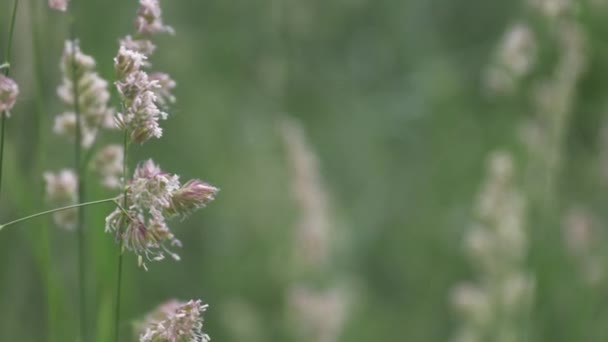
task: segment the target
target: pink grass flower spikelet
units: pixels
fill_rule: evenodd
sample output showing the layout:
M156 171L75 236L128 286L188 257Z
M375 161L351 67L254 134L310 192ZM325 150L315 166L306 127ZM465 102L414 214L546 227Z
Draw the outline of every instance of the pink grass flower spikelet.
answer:
M6 111L8 117L10 111L15 104L19 93L19 88L16 82L12 79L3 75L0 75L0 112Z
M140 6L137 12L137 16L135 20L135 28L138 33L150 35L161 33L168 33L173 34L174 30L169 26L164 25L162 19L162 11L158 0L139 0Z
M180 247L181 243L170 230L166 222L167 218L177 215L184 216L195 209L200 208L213 199L216 189L199 181L191 181L182 187L178 176L162 171L152 160L148 160L137 167L132 178L126 188L127 199L124 208L118 207L106 218L106 232L122 233L117 238L122 240L122 244L125 249L132 251L138 256L138 264L146 268L145 261L158 261L164 259L166 254L178 261L180 257L168 248L173 247ZM117 201L122 207L125 201L122 196Z
M159 99L154 92L161 87L159 81L151 79L146 72L140 69L145 65L147 57L136 51L130 50L123 46L121 46L117 55L114 60L115 69L117 73L119 80L115 83L124 105L123 113L117 114L117 120L120 127L130 131L132 141L142 143L152 138L160 138L162 135L162 130L159 124L159 120L166 120L167 114L158 108Z
M64 12L67 11L68 3L70 1L66 0L49 0L48 3L50 8L56 10Z
M114 64L115 70L119 79L124 79L128 76L138 71L146 64L147 56L135 49L131 49L128 45L122 45L122 40L120 45L119 51L117 55L114 59Z
M121 46L128 50L134 51L142 54L146 56L151 56L154 52L156 50L156 46L149 40L145 39L134 39L129 35L120 40L120 46Z
M182 303L174 300L162 305L146 318L145 329L139 336L139 342L206 342L210 341L209 336L203 332L203 316L209 305L203 304L201 300L192 300Z
M172 93L173 89L176 87L176 83L168 74L160 72L154 72L149 75L150 80L158 82L158 87L154 89L154 92L157 97L159 102L161 106L165 107L169 104L173 104L176 100Z
M219 189L204 182L198 179L194 179L189 181L172 194L171 204L165 211L168 216L186 216L200 208L204 208L206 204L212 201L219 190Z
M77 194L76 195L78 181L76 173L70 169L64 169L57 173L45 172L43 175L46 185L46 196L48 202L56 206L64 206L76 204ZM75 227L77 213L77 209L67 209L69 210L58 211L53 213L54 223L61 227L72 231Z

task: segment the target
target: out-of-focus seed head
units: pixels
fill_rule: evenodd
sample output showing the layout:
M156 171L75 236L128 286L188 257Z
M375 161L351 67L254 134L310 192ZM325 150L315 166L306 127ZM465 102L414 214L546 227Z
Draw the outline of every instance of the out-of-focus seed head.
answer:
M219 189L204 182L197 179L194 179L189 181L172 194L171 205L166 210L167 216L172 216L176 215L181 216L185 216L193 212L198 209L203 208L210 202L215 199L215 196L219 190Z
M298 337L297 341L337 341L342 331L343 325L346 319L350 303L349 295L346 289L337 287L324 289L315 289L305 286L300 285L289 288L287 301L289 309L288 312L291 321L293 321L294 331Z
M66 206L76 203L78 182L76 174L72 169L64 169L58 173L46 172L42 175L46 183L46 193L47 201L52 204L58 206ZM69 210L58 211L53 214L54 222L60 227L71 230L75 228L77 209L67 209Z
M76 199L77 181L77 177L74 171L70 169L65 169L56 174L50 172L46 172L43 174L46 184L46 192L48 200L56 203L65 203L72 202Z
M82 53L78 44L78 41L74 41L66 40L64 46L63 54L61 61L61 70L63 74L67 77L71 79L72 77L72 72L76 72L77 78L83 73L94 69L96 64L94 59L90 56Z
M123 146L114 144L115 145L109 145L100 150L96 155L91 166L94 171L102 178L102 185L108 188L115 189L122 187L121 177L123 169L123 162L124 150Z
M209 305L202 304L201 300L191 300L183 303L172 301L155 310L146 318L145 329L139 336L139 342L155 342L159 341L176 342L207 342L210 340L209 336L202 331L203 327L203 315Z
M138 33L151 35L161 33L167 33L174 34L174 29L163 24L161 7L158 0L140 0L140 6L137 12L137 16L135 20L135 28Z
M8 116L9 111L12 109L16 102L19 92L19 88L16 82L12 79L3 75L0 75L0 112L6 111Z
M75 113L71 112L66 112L56 116L54 121L53 132L59 135L68 137L74 141L76 134L76 122L77 122ZM87 127L83 122L81 125L81 143L84 148L90 148L94 142L96 134Z
M77 42L66 41L64 48L61 65L63 76L62 82L57 89L57 94L64 104L69 108L69 112L58 115L55 119L54 132L75 141L76 131L76 116L72 111L76 111L76 105L81 116L81 128L82 138L81 143L84 148L89 148L94 142L100 128L112 129L116 127L114 120L114 109L109 107L110 94L108 88L108 82L100 77L95 71L95 59L81 52ZM79 96L76 104L75 95Z
M70 1L66 0L49 0L48 3L50 8L56 10L64 12L67 11L68 3Z

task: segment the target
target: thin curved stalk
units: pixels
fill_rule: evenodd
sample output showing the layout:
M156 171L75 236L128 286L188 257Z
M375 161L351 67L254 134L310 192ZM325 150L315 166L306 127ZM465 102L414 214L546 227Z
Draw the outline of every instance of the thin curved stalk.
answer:
M50 214L55 212L92 205L104 203L111 202L115 201L115 198L104 199L76 204L62 207L48 210L30 215L8 222L0 225L0 230L1 230L9 226L38 217Z
M116 299L115 318L114 341L118 342L119 340L120 311L121 297L122 269L123 259L123 241L121 228L119 225L117 235L119 239L118 259L117 274ZM127 206L127 190L126 183L127 185L128 145L128 139L129 135L128 132L125 128L123 140L123 185L125 189L123 196L123 206L118 206L124 211Z

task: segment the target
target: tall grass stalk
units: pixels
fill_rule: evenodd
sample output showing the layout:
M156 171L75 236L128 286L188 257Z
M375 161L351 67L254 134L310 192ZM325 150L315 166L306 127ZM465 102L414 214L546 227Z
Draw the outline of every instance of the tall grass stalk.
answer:
M72 50L72 81L74 85L72 89L74 93L74 112L76 115L76 137L74 145L74 167L78 176L78 189L76 202L81 203L84 199L84 191L83 180L84 174L81 162L82 147L81 116L78 100L79 96L78 91L78 81L76 73L76 48L77 44L74 32L74 19L72 19L70 26L70 39L74 47ZM85 240L84 229L84 211L82 207L78 207L78 215L76 219L76 229L78 244L78 285L79 293L80 331L81 341L87 341L87 313L85 287L85 275L86 255L84 249Z
M79 91L77 75L76 56L76 48L77 44L75 26L74 4L72 3L70 7L71 12L69 34L73 45L72 52L72 75L74 112L76 117L74 154L74 162L78 180L77 193L77 203L82 203L85 199L84 176L82 161L82 145L81 114L79 100ZM87 312L86 293L85 286L86 278L85 274L86 270L85 234L84 229L85 224L84 211L82 207L78 207L76 227L77 234L78 256L78 271L79 305L80 336L82 341L88 341L87 326Z
M33 121L33 132L32 136L33 142L30 153L33 157L33 167L29 168L26 177L36 184L40 184L41 189L44 189L40 176L47 159L45 146L46 133L42 128L45 123L44 76L43 53L44 49L42 45L41 35L43 23L40 14L40 0L29 0L29 7L32 29L31 35L32 49L32 55L34 66L34 91L35 107ZM51 232L48 228L45 221L37 231L29 234L30 240L37 252L37 258L40 270L45 283L46 297L47 332L48 342L59 341L63 338L58 336L62 328L61 311L62 295L60 291L61 287L57 283L57 277L52 264ZM45 193L41 192L34 196L34 203L36 210L41 210Z
M115 315L114 338L115 342L119 341L120 310L121 296L122 270L123 258L123 240L121 236L122 232L119 227L117 234L119 238L118 260L117 271L116 300L115 305ZM127 129L124 130L123 147L123 187L124 185L123 208L127 207L127 177L128 167L127 169L128 161L128 157L129 133Z
M5 56L5 60L6 66L4 69L4 75L8 77L11 69L10 62L11 53L14 31L19 0L15 0L14 3L9 26L9 32ZM2 179L3 160L4 150L5 130L7 113L6 111L3 111L1 116L0 123L0 191L1 193Z

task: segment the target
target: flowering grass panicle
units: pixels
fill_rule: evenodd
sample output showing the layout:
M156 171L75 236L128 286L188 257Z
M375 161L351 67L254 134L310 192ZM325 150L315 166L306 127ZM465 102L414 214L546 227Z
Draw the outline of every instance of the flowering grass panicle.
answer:
M167 113L161 111L157 105L159 101L155 91L161 88L159 81L150 79L147 73L141 69L146 63L147 57L141 53L121 46L117 55L114 60L114 64L118 79L115 83L123 103L123 112L117 114L117 120L120 127L131 132L131 140L137 143L142 143L152 138L160 138L162 135L162 129L159 124L159 120L163 120L167 118Z
M521 80L527 76L531 71L536 61L538 52L537 42L533 33L530 29L527 24L519 22L512 25L505 34L500 43L492 62L485 71L484 78L484 84L489 91L494 94L505 94L512 93L517 87Z
M70 169L64 169L57 173L45 172L43 176L46 184L46 193L47 201L52 204L58 206L64 206L76 204L78 181L76 173ZM77 213L77 208L53 212L54 223L60 227L71 230L75 228Z
M157 72L149 74L142 69L151 67L148 57L156 50L156 46L147 38L160 33L174 33L172 28L163 24L159 0L140 0L140 4L135 21L136 39L129 35L121 39L118 53L114 60L115 68L118 80L115 84L123 102L123 112L117 115L117 120L120 127L129 131L133 142L142 143L152 138L160 138L163 133L158 120L165 120L169 114L159 108L166 109L168 105L175 102L175 97L170 93L177 84L168 74Z
M187 302L180 302L173 300L162 305L145 318L143 331L139 337L139 342L206 342L210 341L209 336L203 332L203 315L209 305L203 304L201 300L191 300Z
M10 111L13 107L19 94L19 88L16 82L12 79L3 75L0 75L0 112L6 112L8 117Z
M303 286L295 286L289 289L288 300L291 317L299 340L303 341L305 340L323 342L334 342L339 340L343 325L348 315L349 299L343 288L329 288L321 291Z
M69 0L49 0L48 3L50 8L56 10L64 12L67 11Z
M476 221L465 235L465 248L472 264L477 267L479 275L477 282L465 282L455 287L451 293L451 300L454 308L462 319L462 324L453 341L482 341L489 340L501 342L521 340L526 333L520 323L525 319L532 304L535 283L534 278L525 268L529 240L524 222L526 205L524 198L515 185L514 165L510 154L503 152L496 152L490 158L488 168L488 176L482 187L476 207Z
M129 35L120 40L119 45L129 50L137 52L142 54L146 56L151 56L154 52L156 50L156 46L150 40L146 39L134 39ZM143 64L148 66L145 63Z
M77 86L78 100L78 108L82 116L81 126L82 138L82 146L88 148L92 145L100 128L115 128L114 117L114 110L108 106L110 95L108 88L108 82L101 78L95 71L95 62L92 57L82 53L77 43L66 41L61 62L61 69L63 76L62 84L57 89L58 96L71 110L75 109L74 92L74 87ZM55 117L54 132L68 137L73 140L76 134L76 115L73 111L67 111Z
M215 196L219 189L209 184L197 179L190 180L171 194L171 206L166 207L165 214L170 217L175 216L186 216L201 208L203 208L210 202L215 199Z
M101 184L106 187L112 189L116 189L121 187L122 183L121 179L123 170L124 154L124 150L123 146L116 144L110 144L99 150L92 161L91 168L98 174L101 179Z
M577 264L577 270L582 274L582 278L588 286L604 286L606 279L606 267L604 266L606 262L605 254L602 241L605 241L605 236L600 228L598 224L598 219L586 208L577 206L568 209L563 219L562 229L563 239L566 249L569 254Z
M160 33L167 33L174 34L174 29L163 24L162 15L162 11L158 0L139 0L140 6L137 12L137 16L135 20L135 29L139 34L150 35Z
M176 87L176 83L167 73L159 72L154 72L149 75L150 80L157 82L158 86L154 91L157 97L159 103L162 107L166 107L170 104L173 104L176 100L172 93L173 89Z
M218 189L198 180L191 180L182 186L177 175L164 172L150 159L137 167L132 178L126 186L126 202L123 194L116 202L120 204L126 203L126 207L118 206L106 219L106 232L114 232L121 235L116 238L122 240L123 248L130 250L137 254L139 265L147 269L144 260L163 260L166 254L179 261L179 256L168 249L167 244L171 246L181 246L181 242L172 234L166 222L167 218L175 216L186 216L196 209L204 207L207 203L213 199Z
M312 269L325 267L330 258L332 234L335 233L330 212L329 195L323 181L318 158L311 144L301 123L293 119L283 119L280 127L283 138L292 175L292 192L300 213L295 232L297 241L293 248L295 260L303 267Z

